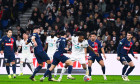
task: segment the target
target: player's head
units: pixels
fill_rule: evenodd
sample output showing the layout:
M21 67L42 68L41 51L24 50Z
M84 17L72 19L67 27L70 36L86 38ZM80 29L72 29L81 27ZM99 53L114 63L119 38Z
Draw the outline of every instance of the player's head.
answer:
M85 39L85 34L83 32L79 32L79 36L78 40L79 42L83 42Z
M55 35L55 31L51 31L50 36L51 34L52 39Z
M133 33L129 31L128 33L127 31L127 39L129 40L133 37Z
M35 26L33 30L33 33L38 33L39 34L40 33L40 29L39 26Z
M62 36L65 37L66 37L66 32L64 31L60 31L59 34L62 38Z
M12 30L11 29L7 29L6 32L7 36L10 37L12 36Z
M95 41L97 37L96 36L96 32L95 34L94 32L90 34L90 39L93 41Z
M23 39L28 39L28 34L24 33L23 35Z

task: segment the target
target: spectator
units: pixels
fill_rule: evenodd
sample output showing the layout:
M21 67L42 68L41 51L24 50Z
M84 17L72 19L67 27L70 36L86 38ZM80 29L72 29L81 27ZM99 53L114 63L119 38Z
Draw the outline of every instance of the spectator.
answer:
M139 53L140 53L140 46L138 41L136 42L135 43L133 49L134 52Z

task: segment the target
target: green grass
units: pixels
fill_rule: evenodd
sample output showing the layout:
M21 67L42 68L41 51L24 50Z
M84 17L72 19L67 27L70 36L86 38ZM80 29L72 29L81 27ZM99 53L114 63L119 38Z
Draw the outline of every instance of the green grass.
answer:
M73 76L77 79L75 80L67 80L66 76L67 75L63 76L63 78L61 82L55 82L47 81L48 78L45 79L44 82L40 82L39 79L43 76L41 75L35 77L37 81L32 81L29 79L30 75L19 76L18 75L16 79L8 79L7 75L0 75L0 84L140 84L140 76L129 76L129 79L132 81L127 82L123 81L121 77L122 76L107 76L108 80L106 81L104 81L102 76L92 76L92 81L88 82L84 82L83 77L83 75L75 75Z

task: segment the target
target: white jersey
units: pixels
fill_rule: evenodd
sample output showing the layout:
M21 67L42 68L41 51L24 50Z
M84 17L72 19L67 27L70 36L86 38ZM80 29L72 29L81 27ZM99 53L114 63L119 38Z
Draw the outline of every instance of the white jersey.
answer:
M31 49L30 49L32 45L30 42L27 46L26 44L26 41L22 40L20 45L22 48L22 54L31 54Z
M78 37L76 37L72 36L72 53L77 54L84 54L85 53L84 48L87 48L89 46L87 40L84 40L84 41L80 43L79 41L78 43Z
M58 38L56 36L53 38L50 37L52 36L48 36L46 40L46 43L48 43L48 49L47 54L54 54L56 50L56 42Z

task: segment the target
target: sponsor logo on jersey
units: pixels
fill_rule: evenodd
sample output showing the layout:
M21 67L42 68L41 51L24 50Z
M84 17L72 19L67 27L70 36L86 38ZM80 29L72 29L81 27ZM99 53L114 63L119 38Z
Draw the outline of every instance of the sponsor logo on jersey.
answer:
M123 49L128 50L130 50L130 47L128 47L124 46Z

